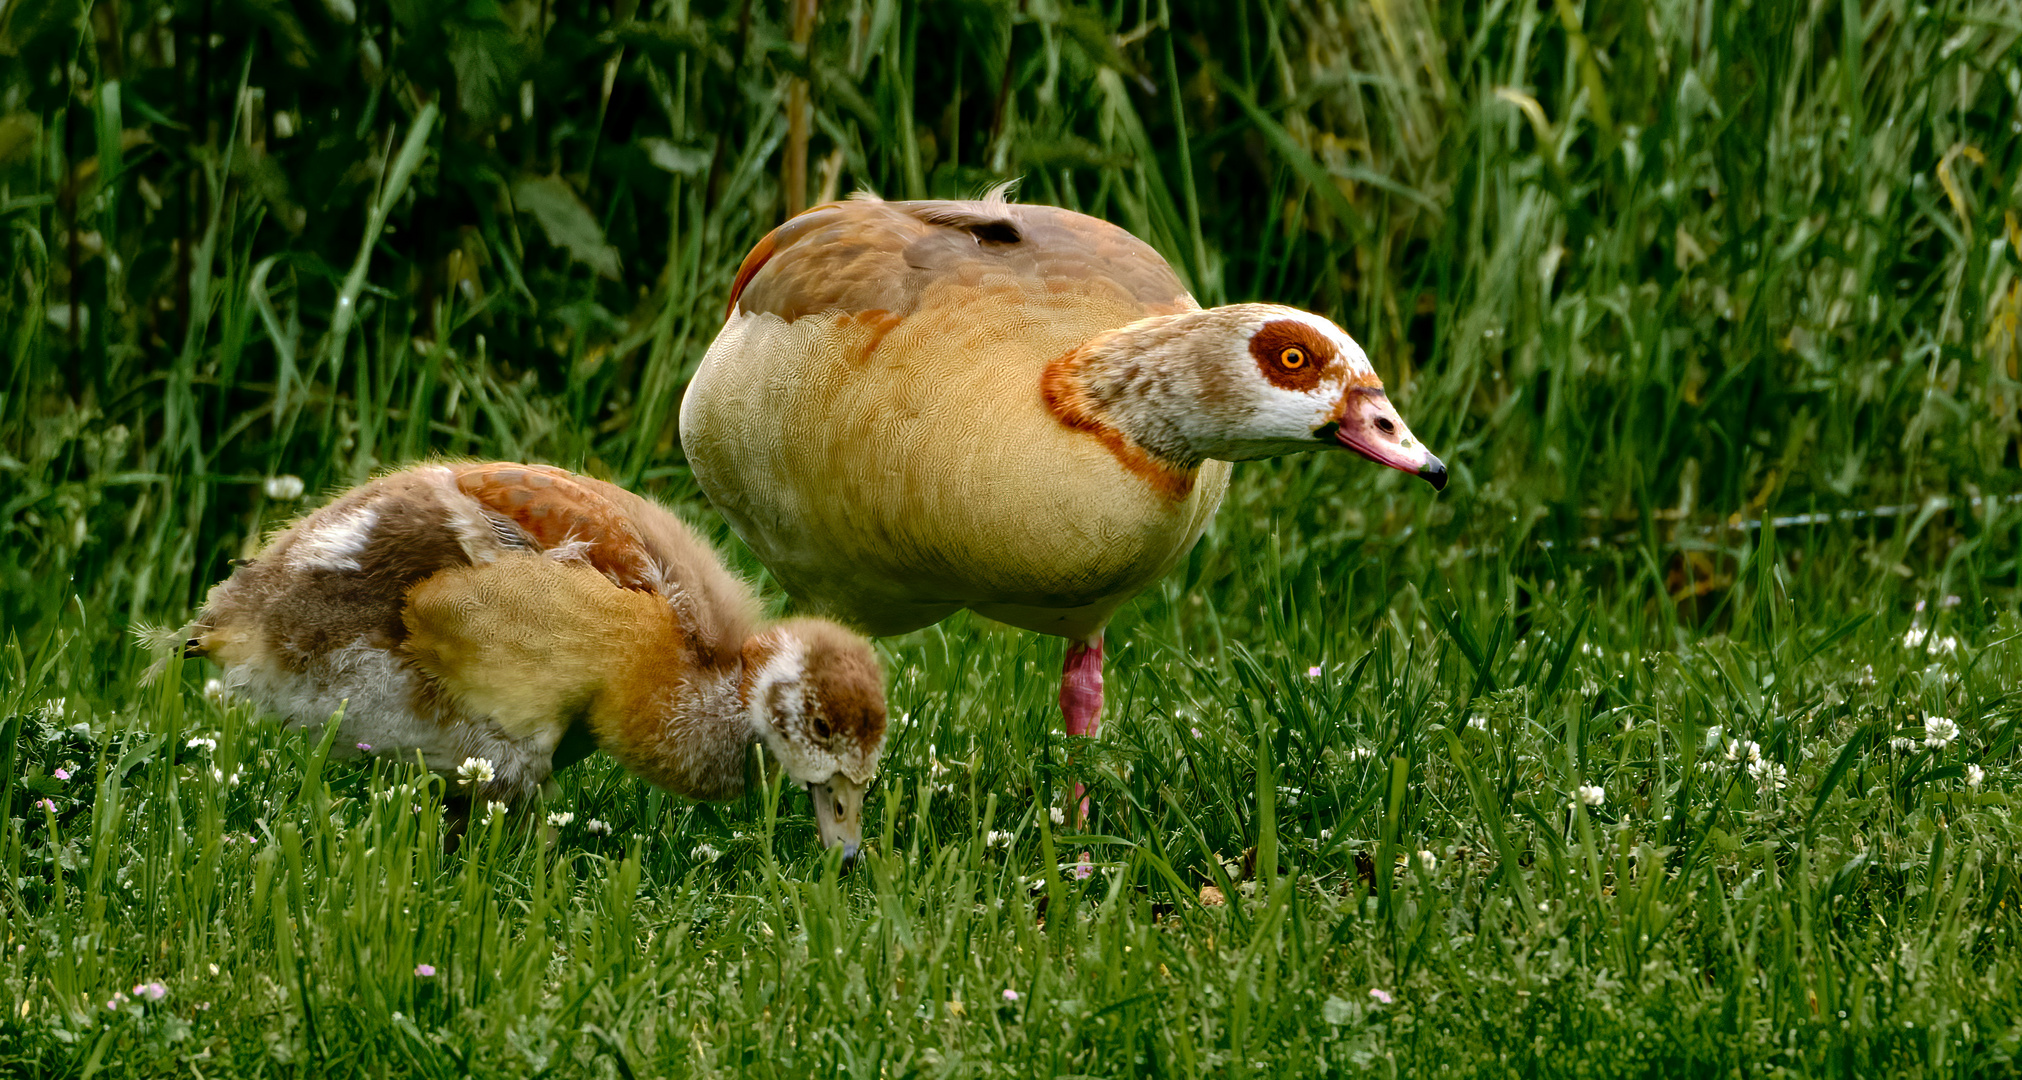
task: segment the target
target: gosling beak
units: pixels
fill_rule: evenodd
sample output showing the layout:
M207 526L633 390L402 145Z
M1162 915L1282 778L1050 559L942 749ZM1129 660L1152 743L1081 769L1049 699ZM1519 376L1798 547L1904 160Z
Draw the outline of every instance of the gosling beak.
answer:
M861 846L862 814L865 786L837 772L827 782L809 783L808 789L814 805L821 840L825 848L842 846L845 866L855 859Z
M1377 463L1419 476L1438 490L1443 490L1448 476L1446 466L1415 438L1380 387L1356 387L1349 391L1340 421L1319 433L1323 438L1330 434L1341 445Z

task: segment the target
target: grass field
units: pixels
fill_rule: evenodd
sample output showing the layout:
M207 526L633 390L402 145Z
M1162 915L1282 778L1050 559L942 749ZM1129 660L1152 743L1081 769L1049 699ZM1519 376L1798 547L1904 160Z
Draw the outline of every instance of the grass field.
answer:
M884 1076L888 1075L2003 1076L2022 1070L2022 501L2022 284L2022 5L1656 3L1632 12L1576 3L828 3L801 27L780 4L190 1L173 8L19 0L0 8L0 326L0 1076ZM710 807L668 798L597 759L571 771L539 817L498 817L445 855L439 784L405 768L328 763L324 744L209 696L197 662L143 687L132 625L177 622L263 531L375 470L434 454L546 460L613 478L676 504L762 580L685 472L672 415L744 251L789 208L865 184L891 196L968 194L1016 174L1025 200L1067 204L1127 225L1167 254L1204 303L1267 298L1333 314L1366 345L1412 426L1454 469L1444 494L1344 455L1246 464L1196 556L1113 623L1105 733L1079 746L1055 731L1060 644L967 617L883 643L894 723L866 819L870 856L846 874L816 846L807 796L789 789ZM1089 835L1053 822L1071 755L1092 766L1099 814Z

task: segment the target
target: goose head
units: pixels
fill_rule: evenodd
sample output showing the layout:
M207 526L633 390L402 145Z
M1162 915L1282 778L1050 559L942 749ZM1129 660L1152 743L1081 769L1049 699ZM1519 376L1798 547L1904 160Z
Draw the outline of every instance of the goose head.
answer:
M1417 440L1389 400L1363 349L1332 320L1294 308L1269 304L1238 304L1151 317L1099 335L1061 358L1048 371L1045 388L1050 408L1072 426L1111 427L1166 464L1189 468L1205 459L1241 461L1330 447L1344 449L1445 487L1446 466Z
M843 847L845 862L854 858L860 846L864 793L875 771L888 719L880 667L866 640L826 619L801 618L784 621L754 639L746 650L746 706L752 726L787 775L807 787L814 802L821 839L825 847Z

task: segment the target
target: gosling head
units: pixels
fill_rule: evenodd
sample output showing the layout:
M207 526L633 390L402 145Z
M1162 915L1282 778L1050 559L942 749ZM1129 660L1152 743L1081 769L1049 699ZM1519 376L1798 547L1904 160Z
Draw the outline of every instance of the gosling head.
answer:
M875 771L887 723L881 668L865 639L825 619L800 618L784 621L756 637L747 646L746 706L753 726L787 774L810 790L824 847L842 846L845 862L854 858L861 845L863 795Z

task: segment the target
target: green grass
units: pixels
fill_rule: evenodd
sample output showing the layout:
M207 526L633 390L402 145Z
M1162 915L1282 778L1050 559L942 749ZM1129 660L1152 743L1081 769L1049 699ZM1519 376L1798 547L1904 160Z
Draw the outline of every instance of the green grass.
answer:
M14 0L0 26L0 908L0 1076L949 1075L2012 1075L2022 1048L2017 723L2022 706L2022 469L2018 469L2022 7L2005 4L1424 4L826 3L802 44L779 5L356 4L141 7ZM965 618L884 643L895 723L867 817L872 855L847 875L820 854L804 794L764 792L722 807L683 804L594 760L564 776L547 810L576 816L546 839L529 819L502 818L444 854L439 785L401 767L330 764L317 740L206 697L200 664L143 688L131 625L178 622L246 547L304 505L265 493L267 477L296 474L317 495L430 453L538 459L590 470L669 499L759 574L690 483L671 424L682 384L714 332L737 260L794 199L866 185L892 196L961 195L1018 174L1024 195L1118 220L1163 250L1204 302L1269 298L1332 313L1367 346L1409 420L1454 470L1444 494L1341 455L1246 465L1197 555L1113 625L1106 731L1092 746L1055 733L1060 644ZM1096 833L1055 826L1071 754L1094 771ZM810 86L804 155L787 112L792 77ZM1750 741L1784 786L1728 757Z

